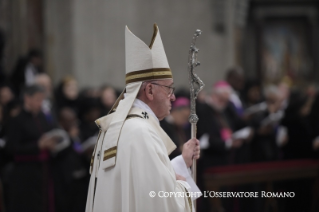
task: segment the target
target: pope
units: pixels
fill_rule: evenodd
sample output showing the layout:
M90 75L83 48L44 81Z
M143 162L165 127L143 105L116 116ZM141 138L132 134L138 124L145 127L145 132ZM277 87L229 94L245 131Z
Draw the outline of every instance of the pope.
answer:
M163 119L170 114L171 102L175 100L173 76L168 63L158 28L155 23L153 37L149 46L139 39L126 27L125 31L126 61L126 87L112 108L108 115L101 118L96 121L100 131L97 144L93 153L90 170L91 176L87 200L86 212L157 212L183 212L194 211L192 203L193 198L188 195L173 195L178 193L193 192L201 193L195 183L191 178L189 168L192 164L192 160L200 157L199 140L191 139L184 144L182 154L170 161L168 155L177 147L159 125L159 121ZM168 197L159 197L158 193L165 193L172 194Z

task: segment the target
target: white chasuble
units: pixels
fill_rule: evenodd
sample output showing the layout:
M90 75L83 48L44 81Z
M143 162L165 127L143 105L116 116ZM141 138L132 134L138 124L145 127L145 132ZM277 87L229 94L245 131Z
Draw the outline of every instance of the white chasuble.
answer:
M190 187L186 182L176 180L175 173L168 156L176 147L154 118L145 111L139 108L132 108L121 130L121 133L116 147L109 148L107 135L107 131L112 118L112 114L102 118L98 121L101 129L98 141L92 157L91 170L91 177L87 201L86 212L188 212L192 211L192 203L191 199L186 193ZM115 165L105 162L111 158L115 159Z

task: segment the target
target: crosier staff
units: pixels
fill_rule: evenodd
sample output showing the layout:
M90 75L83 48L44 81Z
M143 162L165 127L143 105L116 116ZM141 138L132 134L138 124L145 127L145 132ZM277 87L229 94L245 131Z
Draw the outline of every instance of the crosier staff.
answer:
M189 78L190 90L190 94L191 108L190 112L189 121L191 124L191 138L196 138L196 125L198 121L198 117L196 113L196 99L198 95L199 92L203 89L204 85L203 81L194 73L194 69L198 66L200 65L200 63L197 59L197 54L199 50L195 45L197 38L201 34L201 30L197 29L192 39L191 45L189 50L188 65ZM197 160L193 159L192 170L192 176L195 182L196 182L196 161ZM194 208L196 211L196 201L195 199L193 203L194 204Z

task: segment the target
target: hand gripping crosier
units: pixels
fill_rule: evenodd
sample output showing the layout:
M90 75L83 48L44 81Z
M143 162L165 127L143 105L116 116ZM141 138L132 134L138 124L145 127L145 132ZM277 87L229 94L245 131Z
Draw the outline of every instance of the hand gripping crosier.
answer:
M194 73L194 69L198 66L200 65L200 63L197 59L197 54L200 50L196 48L195 43L198 36L201 35L201 30L197 29L193 37L190 48L189 52L188 65L189 76L190 90L191 112L190 110L189 122L191 123L191 138L196 138L196 125L199 119L196 113L196 101L195 101L198 95L198 94L203 88L205 86L202 80ZM192 176L195 182L196 182L196 160L193 160L192 169ZM194 207L196 211L196 200L194 200Z

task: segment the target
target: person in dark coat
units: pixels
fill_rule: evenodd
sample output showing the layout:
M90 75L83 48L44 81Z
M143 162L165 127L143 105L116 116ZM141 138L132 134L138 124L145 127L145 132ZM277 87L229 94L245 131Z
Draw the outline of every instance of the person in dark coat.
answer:
M40 86L44 89L45 95L45 97L42 104L42 112L46 115L47 119L52 119L50 120L55 121L56 119L56 111L53 97L53 93L52 84L50 76L44 73L40 73L42 74L38 74L35 79L35 84Z
M101 109L101 114L103 115L107 115L111 109L117 98L116 93L116 92L113 87L106 85L105 85L100 88L101 93L99 101Z
M101 110L98 99L94 98L84 97L81 100L81 105L79 114L80 120L79 131L80 129L80 137L82 141L82 142L86 142L89 138L98 134L99 130L100 129L96 126L95 121L96 120L101 116Z
M243 104L245 109L260 103L263 101L262 90L261 83L257 80L247 80L247 83L246 81L245 86L242 93Z
M197 126L198 130L198 137L201 138L201 146L203 150L203 155L202 159L205 168L206 167L217 165L224 165L234 163L236 159L236 151L241 147L244 142L242 139L232 139L232 133L246 126L244 122L239 117L236 112L229 104L230 95L232 91L230 86L227 82L221 81L215 84L213 88L210 100L205 104L198 105L197 110L199 121Z
M42 53L40 50L36 49L32 49L28 52L27 56L23 56L18 59L10 77L10 81L14 87L14 91L16 95L16 96L20 96L21 90L22 92L23 87L32 85L34 83L35 79L35 78L39 73L43 73L43 70L42 65L43 67Z
M220 166L243 162L244 161L249 161L250 152L249 151L249 146L248 139L238 138L234 138L234 132L247 126L237 113L237 111L230 102L230 96L232 92L231 86L226 81L220 81L214 84L210 98L206 100L206 104L200 104L196 105L197 114L199 119L197 126L197 135L200 141L202 152L202 156L198 164L198 177L199 185L202 190L207 190L204 184L200 183L204 181L203 176L206 169L215 166ZM207 198L203 198L203 205L208 208L209 206ZM229 202L223 200L223 205L234 205ZM234 191L232 190L222 190L225 191Z
M79 93L77 81L72 77L65 77L60 83L57 88L55 92L56 111L60 111L62 108L67 107L73 109L78 115L79 111L79 108L80 102L79 97Z
M312 115L310 121L311 125L313 126L312 135L312 144L313 152L312 157L316 159L319 159L319 110L314 108L319 108L319 93L317 92L316 91L315 98L312 108L313 108Z
M280 128L280 117L283 112L280 108L280 93L277 86L272 85L265 88L265 95L267 108L256 113L252 115L251 124L255 131L254 137L251 143L252 151L252 162L272 161L280 159L279 158L280 147L284 145L287 141L287 134L283 135L281 139L277 138L278 131ZM277 120L275 119L271 121L270 117L274 117L278 116Z
M50 170L48 164L50 150L54 149L57 141L54 137L45 136L45 133L53 129L54 127L54 123L49 122L41 110L42 102L44 98L44 92L41 87L34 85L25 88L24 93L24 103L23 108L19 115L11 120L8 132L7 148L14 158L15 166L11 174L8 191L9 201L7 205L9 212L16 212L20 211L29 212L37 212L52 211L54 204L52 182Z
M70 145L55 155L52 161L53 177L54 181L55 201L55 211L60 212L84 212L86 203L87 192L89 181L89 165L86 165L84 156L81 154L81 150L77 147L80 145L79 136L78 121L75 113L72 109L68 108L62 108L58 115L58 119L59 127L66 132L70 141Z
M284 159L290 160L307 159L314 156L316 144L316 138L318 135L318 127L319 115L318 117L319 96L316 89L313 85L309 85L305 92L291 92L289 99L289 103L285 111L285 115L281 124L287 127L288 131L288 142L284 149ZM285 203L286 211L310 211L312 196L314 189L314 180L310 179L297 179L285 183L284 187L286 191L295 192L295 198L291 199L287 199Z
M226 74L225 79L232 89L232 91L229 98L229 102L232 107L233 107L237 114L237 115L242 116L243 114L243 110L244 104L243 106L243 101L241 93L244 87L245 81L244 73L241 67L233 67L228 70Z
M5 38L5 34L3 30L3 29L0 28L0 83L4 83L7 79L7 77L5 73L4 66L4 52L6 39Z
M288 136L289 140L287 144L284 149L284 159L298 159L311 158L313 155L313 141L318 135L319 123L318 125L319 118L318 111L319 99L319 95L317 94L315 89L310 86L306 92L302 93L292 93L290 98L290 102L288 106L285 111L285 115L282 121L282 125L286 126L288 130Z

